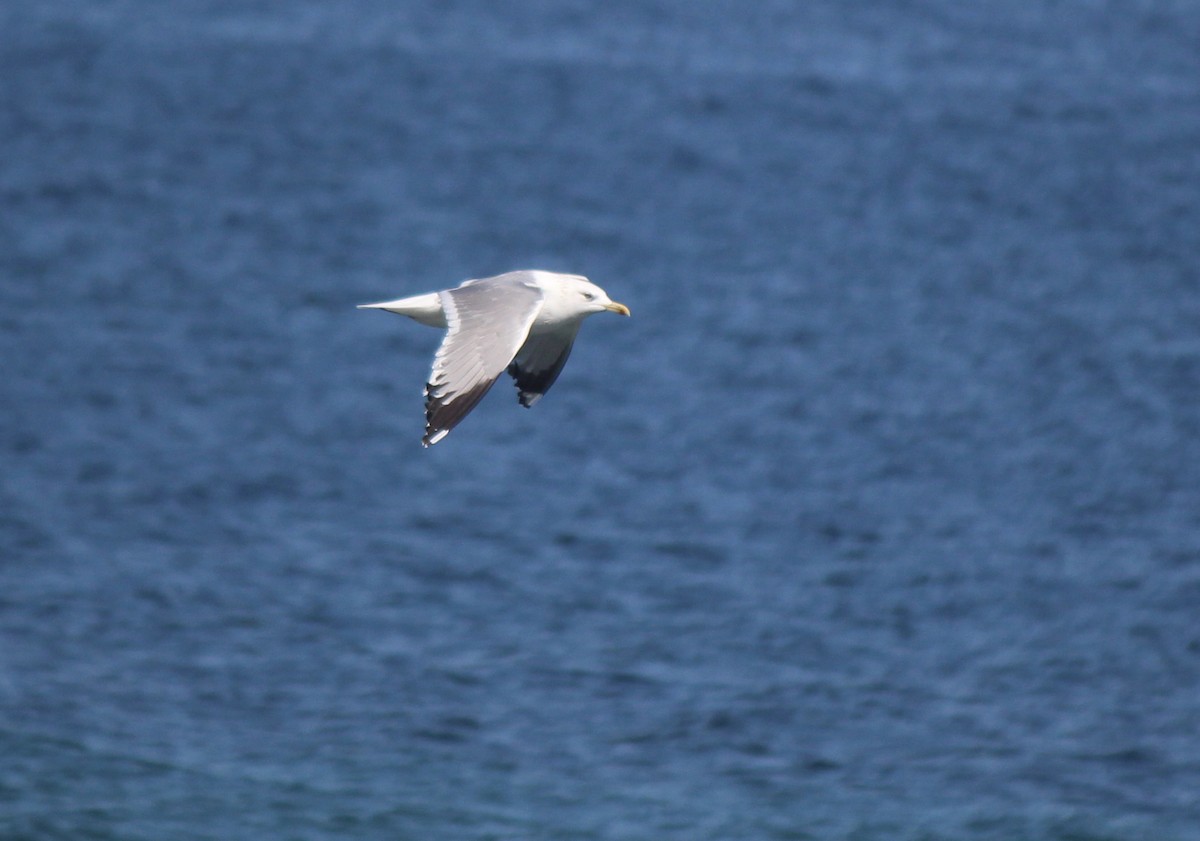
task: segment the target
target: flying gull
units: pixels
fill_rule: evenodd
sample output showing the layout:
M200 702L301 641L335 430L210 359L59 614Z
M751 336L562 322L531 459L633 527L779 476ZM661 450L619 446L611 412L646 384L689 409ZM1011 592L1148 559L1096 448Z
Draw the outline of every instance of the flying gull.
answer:
M443 439L474 407L506 370L515 380L521 405L531 408L553 384L565 364L584 317L606 310L627 316L631 313L625 305L613 302L603 290L581 276L531 270L466 281L456 288L362 306L402 314L428 326L449 328L434 358L431 375L425 387L426 429L421 443L427 447Z

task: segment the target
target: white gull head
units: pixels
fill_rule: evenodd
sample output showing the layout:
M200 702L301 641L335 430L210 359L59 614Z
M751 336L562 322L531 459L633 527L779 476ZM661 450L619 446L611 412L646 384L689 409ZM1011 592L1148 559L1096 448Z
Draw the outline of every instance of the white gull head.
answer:
M536 320L538 324L564 323L578 320L592 314L609 311L627 316L631 313L626 306L612 301L605 291L582 276L534 270L527 272L531 279L545 294L541 310Z

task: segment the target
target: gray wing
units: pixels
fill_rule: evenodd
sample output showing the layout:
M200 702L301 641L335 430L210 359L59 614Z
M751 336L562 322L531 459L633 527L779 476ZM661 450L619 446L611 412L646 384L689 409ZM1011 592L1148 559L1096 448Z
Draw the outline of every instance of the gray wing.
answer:
M435 356L431 375L426 387L426 426L423 444L427 446L438 442L473 409L503 372L524 343L545 296L535 283L512 278L495 278L477 281L439 293L448 323L448 331Z
M570 329L559 332L531 333L508 367L508 373L513 377L519 393L519 402L526 407L531 407L540 399L556 380L569 356L581 322L577 321L572 324Z

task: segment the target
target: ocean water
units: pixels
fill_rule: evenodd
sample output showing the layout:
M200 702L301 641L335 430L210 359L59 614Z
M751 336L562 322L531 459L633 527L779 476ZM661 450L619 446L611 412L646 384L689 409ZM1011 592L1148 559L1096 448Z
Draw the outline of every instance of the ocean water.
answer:
M447 839L838 839L870 841L1191 841L1200 835L1200 6L1180 0L761 2L225 2L221 0L8 0L0 12L0 839L23 839ZM354 304L421 292L523 266L584 273L633 309L633 319L591 318L555 389L529 412L505 382L441 445L422 451L422 389L437 332Z

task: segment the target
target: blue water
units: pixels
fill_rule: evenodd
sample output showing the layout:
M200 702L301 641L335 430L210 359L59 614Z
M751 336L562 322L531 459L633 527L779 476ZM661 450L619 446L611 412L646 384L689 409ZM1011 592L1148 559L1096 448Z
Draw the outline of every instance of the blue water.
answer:
M1200 9L1192 2L841 0L685 3L650 0L525 2L8 0L0 9L0 839L22 839L682 839L1186 841L1200 838ZM585 273L634 310L633 319L591 318L558 385L530 412L505 382L440 446L422 451L422 391L437 332L355 306L524 266Z

